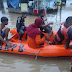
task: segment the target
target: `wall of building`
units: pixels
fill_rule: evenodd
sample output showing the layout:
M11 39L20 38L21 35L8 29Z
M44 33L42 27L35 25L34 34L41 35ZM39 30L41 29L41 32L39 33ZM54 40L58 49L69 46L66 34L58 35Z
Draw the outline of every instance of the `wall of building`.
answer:
M0 0L0 8L3 8L3 0Z

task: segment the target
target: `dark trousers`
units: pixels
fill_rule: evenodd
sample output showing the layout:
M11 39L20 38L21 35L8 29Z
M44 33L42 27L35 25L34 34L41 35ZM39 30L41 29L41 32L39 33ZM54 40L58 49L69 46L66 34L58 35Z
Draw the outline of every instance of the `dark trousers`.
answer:
M24 29L20 29L19 32L21 33L20 37L20 41L21 40L24 34L24 30L25 32L27 27L24 27ZM27 33L26 35L26 40L27 38Z
M45 33L50 33L51 31L51 29L49 25L48 27L42 28L41 26L40 30Z

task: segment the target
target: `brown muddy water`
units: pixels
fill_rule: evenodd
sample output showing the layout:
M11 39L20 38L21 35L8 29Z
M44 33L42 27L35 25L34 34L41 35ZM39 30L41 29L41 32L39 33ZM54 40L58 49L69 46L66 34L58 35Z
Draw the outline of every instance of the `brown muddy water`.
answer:
M30 58L22 56L16 56L9 54L10 55L3 53L5 54L1 53L3 54L0 53L0 72L70 72L71 68L71 60L67 59L39 59L35 60L35 58ZM65 20L68 16L72 16L72 5L70 4L72 1L70 0L68 0L66 6L63 7L61 12L61 14L59 10L56 14L48 14L47 16L48 22L54 22L54 25L52 26L54 31L55 30L57 31L61 23L61 22L65 21ZM1 9L0 12L0 19L3 15L4 16L8 17L9 21L8 27L10 27L10 29L14 29L16 26L16 21L18 16L21 16L21 14L11 13L9 13L7 7L6 2L4 2L4 9ZM29 26L27 25L32 24L37 16L29 15L28 15L25 21L26 26ZM9 34L9 38L11 35L12 34Z

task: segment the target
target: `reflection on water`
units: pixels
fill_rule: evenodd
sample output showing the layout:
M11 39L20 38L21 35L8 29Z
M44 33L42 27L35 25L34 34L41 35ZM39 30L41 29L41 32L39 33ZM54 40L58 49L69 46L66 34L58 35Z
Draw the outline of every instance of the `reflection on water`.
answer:
M4 54L2 55L0 55L0 71L3 72L21 72L19 71L24 72L67 72L71 69L69 69L70 65L70 60L65 60L67 59L62 60L61 58L60 60L58 59L52 60L48 59L50 60L45 59L47 60L41 59L35 60L34 58L22 57L11 55L5 54L7 55Z
M21 56L17 56L5 54L1 53L3 54L0 53L0 72L70 72L70 68L71 62L70 60L62 59L56 59L54 60L52 59L50 60L51 59L47 60L49 59L44 60L46 59L41 59L35 60L35 58L30 58ZM68 2L68 6L62 8L62 10L60 13L59 11L55 14L49 14L47 15L48 17L47 16L48 22L52 22L50 21L54 22L54 26L53 24L52 28L53 26L53 30L58 30L59 27L61 22L65 21L65 20L67 17L72 15L72 11L70 10L72 10L69 4L71 3L69 2L68 1L70 0L66 1ZM4 16L8 17L9 21L9 23L8 28L9 26L11 30L12 29L16 28L16 20L18 16L21 16L21 14L8 13L8 11L6 6L6 2L4 2L4 9L0 10L0 19L3 15ZM27 25L32 24L37 16L28 15L25 21L26 26L29 26ZM9 36L10 38L10 33Z

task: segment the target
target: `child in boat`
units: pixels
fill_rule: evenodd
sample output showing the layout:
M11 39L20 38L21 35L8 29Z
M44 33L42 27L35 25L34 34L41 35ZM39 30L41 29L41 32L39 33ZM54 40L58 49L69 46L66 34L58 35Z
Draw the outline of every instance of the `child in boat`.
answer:
M53 33L52 29L53 28L48 25L53 24L53 22L52 22L48 24L46 26L44 21L46 21L42 18L45 16L44 10L39 10L39 16L43 21L42 26L40 28L41 31L47 33L48 33L47 40L51 37Z
M18 34L19 33L21 33L20 36L19 42L21 42L21 40L24 34L24 31L26 31L27 26L26 28L24 21L25 23L25 19L27 16L27 12L23 12L21 17L18 17L17 20L16 26Z
M66 48L70 48L69 47L70 40L72 40L72 17L68 17L66 20L66 22L63 22L60 27L54 38L54 40L53 44L62 44L62 42L65 38L65 43L64 47Z
M7 43L8 48L9 47L11 46L9 42L8 41L8 34L10 30L10 28L7 28L4 26L8 24L8 18L7 17L3 17L1 18L0 31L0 43L1 45L3 41L6 45ZM5 41L4 39L5 37Z
M30 47L35 48L42 46L40 45L43 44L45 41L45 37L44 35L41 39L41 33L39 29L37 28L40 28L43 22L44 21L40 18L36 18L35 21L35 23L28 26L26 30L27 32L27 40L28 44Z

